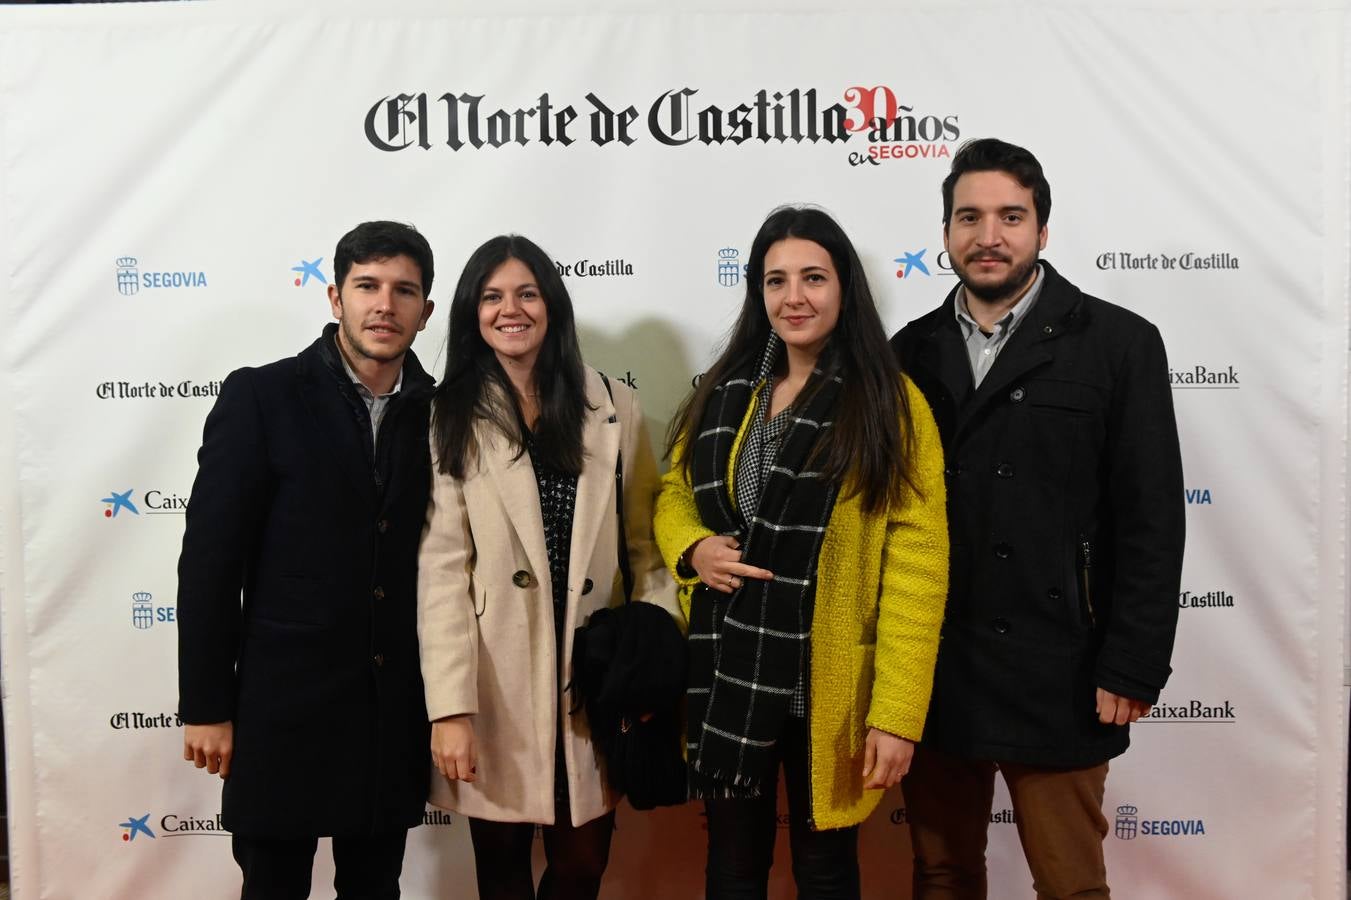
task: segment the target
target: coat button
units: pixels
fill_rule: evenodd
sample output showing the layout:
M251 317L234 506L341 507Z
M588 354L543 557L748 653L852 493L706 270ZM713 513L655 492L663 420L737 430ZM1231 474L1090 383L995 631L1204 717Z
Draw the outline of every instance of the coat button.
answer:
M582 592L583 595L588 594L593 590L594 584L591 579L588 578L583 581Z
M1054 326L1048 324L1043 327L1042 332L1047 335L1053 334L1055 330Z
M376 653L373 658L373 662L376 667L382 667L384 663L384 655L381 653Z
M1062 592L1057 588L1050 588L1047 592L1048 599L1055 601L1059 601L1062 597Z
M1011 401L1016 403L1023 401L1026 395L1025 389L1021 387L1017 387L1011 391L1009 396Z
M381 519L376 524L377 531L381 534L387 533L388 528L388 519Z
M1011 626L1008 620L1002 617L997 617L991 621L992 629L999 634L1007 634L1010 630Z
M377 600L383 600L385 597L385 593L382 587L378 586L373 590L373 597Z
M526 588L530 586L532 582L531 574L524 570L519 570L512 575L512 580L515 585L520 588Z
M1004 478L1011 478L1014 474L1014 467L1010 464L1006 462L998 465L995 470L995 474L999 477Z
M1011 555L1014 549L1007 543L1002 542L994 545L993 550L996 557L1000 559L1008 559Z

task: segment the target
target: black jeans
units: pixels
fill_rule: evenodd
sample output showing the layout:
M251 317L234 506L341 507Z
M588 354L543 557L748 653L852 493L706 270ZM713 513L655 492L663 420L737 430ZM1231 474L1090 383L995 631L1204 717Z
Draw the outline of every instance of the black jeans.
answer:
M709 847L706 881L706 900L765 900L778 826L777 805L777 779L780 762L783 768L788 805L788 825L793 873L800 900L860 900L857 840L858 826L814 832L808 825L810 810L806 720L789 717L773 752L772 773L761 797L753 799L722 799L705 801Z
M243 873L241 900L302 900L309 897L317 838L284 839L256 838L235 834L232 838L233 854ZM332 841L335 870L334 884L337 900L397 900L400 896L399 879L403 862L407 829L372 836L350 837L335 836Z
M608 859L615 819L613 811L575 828L568 821L568 810L564 808L556 812L556 824L541 827L547 865L536 893L531 870L532 843L537 825L530 823L501 823L470 817L469 822L480 900L596 900Z

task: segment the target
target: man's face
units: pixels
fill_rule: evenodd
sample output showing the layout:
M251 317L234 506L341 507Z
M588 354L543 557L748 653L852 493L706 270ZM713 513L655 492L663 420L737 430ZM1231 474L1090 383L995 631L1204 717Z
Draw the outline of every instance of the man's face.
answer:
M328 291L333 314L340 324L338 338L342 349L354 363L364 359L386 362L398 361L411 345L417 332L424 328L435 306L423 296L420 268L409 256L399 256L353 264L341 287L330 285Z
M989 303L995 303L1015 297L1031 282L1040 250L1046 245L1047 231L1045 226L1038 228L1032 190L1022 186L1013 176L1001 171L973 171L961 175L954 186L951 217L944 234L944 243L954 270L970 295Z

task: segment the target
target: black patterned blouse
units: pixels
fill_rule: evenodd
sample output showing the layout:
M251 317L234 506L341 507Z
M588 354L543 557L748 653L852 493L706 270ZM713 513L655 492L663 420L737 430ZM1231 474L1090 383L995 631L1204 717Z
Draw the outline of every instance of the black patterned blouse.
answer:
M576 500L577 476L554 469L547 461L536 458L533 442L528 436L526 445L531 454L531 461L537 484L544 535L550 570L549 575L553 605L558 672L562 673L562 656L567 597L572 527ZM556 741L555 764L555 801L560 810L568 807L567 780L565 776L560 717ZM560 704L568 700L560 688Z

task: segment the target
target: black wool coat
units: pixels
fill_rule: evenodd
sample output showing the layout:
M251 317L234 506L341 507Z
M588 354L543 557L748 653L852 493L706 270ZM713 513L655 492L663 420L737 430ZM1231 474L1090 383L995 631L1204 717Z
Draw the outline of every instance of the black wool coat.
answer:
M1185 526L1181 459L1164 348L1158 329L1134 313L1079 291L1043 260L1044 280L1039 299L999 354L979 388L975 390L962 332L954 316L955 288L940 307L908 325L891 339L902 365L929 399L945 448L951 551L950 591L924 740L955 755L1050 766L1092 766L1124 752L1129 743L1129 726L1102 725L1095 714L1095 688L1154 703L1170 674Z
M428 411L433 382L410 351L405 357L401 390L389 403L375 443L367 410L341 365L331 323L315 343L295 357L229 374L206 421L178 568L180 716L188 723L234 722L234 759L223 792L224 827L248 836L287 837L370 834L421 823L430 773L428 724L419 664L416 613L417 552L429 495Z

